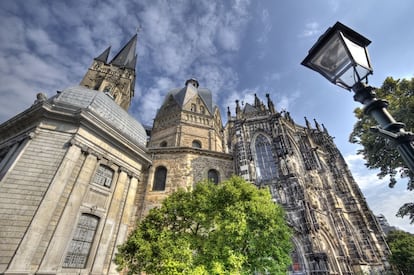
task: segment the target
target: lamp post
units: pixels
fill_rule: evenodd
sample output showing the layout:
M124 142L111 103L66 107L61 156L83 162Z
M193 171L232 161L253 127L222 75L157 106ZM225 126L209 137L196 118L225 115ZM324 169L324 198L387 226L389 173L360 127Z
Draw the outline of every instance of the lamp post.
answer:
M374 131L391 140L395 143L398 150L402 158L411 171L414 172L414 147L412 143L414 139L413 133L405 131L403 123L396 122L392 116L387 110L388 102L376 98L375 92L375 88L367 85L367 78L373 71L368 53L367 48L371 41L338 21L334 26L330 28L323 34L309 51L308 56L303 60L301 64L321 74L331 82L343 88L354 92L354 100L364 105L364 113L370 115L376 120L379 126L373 128Z

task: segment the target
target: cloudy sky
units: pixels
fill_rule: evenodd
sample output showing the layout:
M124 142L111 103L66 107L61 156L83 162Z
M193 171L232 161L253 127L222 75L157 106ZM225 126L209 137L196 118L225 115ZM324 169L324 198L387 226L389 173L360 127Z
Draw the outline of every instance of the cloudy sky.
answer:
M112 1L102 0L79 1L1 0L0 8L0 124L32 104L37 93L41 91L51 96L58 90L78 84L92 61L108 46L113 46L110 58L140 29L137 48L138 54L136 94L129 112L144 124L150 125L165 94L172 88L182 87L188 78L197 78L201 86L212 90L216 102L221 108L224 121L228 105L234 115L235 99L251 103L255 92L263 101L269 92L278 110L287 109L298 124L303 124L305 116L325 125L341 150L375 214L383 213L391 224L414 233L414 227L407 221L394 216L401 203L414 200L414 193L405 190L406 185L403 180L393 189L388 189L386 180L377 180L375 171L366 170L360 156L356 155L357 146L349 143L348 138L355 120L352 110L359 105L354 102L350 93L331 84L316 73L300 65L307 52L321 34L338 20L372 40L369 50L375 73L370 79L370 85L380 86L386 77L403 78L413 78L414 50L414 29L411 23L414 2L410 0L401 0L397 2L370 0L361 1L343 0L286 1L220 0L215 1L167 0Z

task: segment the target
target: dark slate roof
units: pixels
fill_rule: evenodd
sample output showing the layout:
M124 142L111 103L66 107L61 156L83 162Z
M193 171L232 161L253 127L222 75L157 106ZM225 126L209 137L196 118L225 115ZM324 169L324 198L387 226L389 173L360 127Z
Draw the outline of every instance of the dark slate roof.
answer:
M107 63L108 57L110 52L110 48L112 47L109 47L97 57L94 59L105 63Z
M212 98L212 94L210 90L205 88L193 88L195 89L195 93L199 93L198 94L203 101L207 107L210 113L213 114L214 109L213 109L215 105L213 103ZM186 88L188 87L183 87L185 88L177 88L172 90L166 95L165 100L168 100L169 96L172 95L179 105L181 107L183 107L184 101L185 98L187 93L191 91Z
M136 50L137 38L137 34L135 34L130 40L111 61L110 64L121 67L127 67L125 68L135 69L136 61Z
M257 109L250 104L248 103L247 102L244 109L244 113L254 113L258 111Z
M75 86L64 90L56 96L50 99L54 105L61 105L65 107L69 106L76 109L91 112L113 128L133 142L141 146L145 147L147 138L146 132L143 126L118 105L108 96L102 92L93 90L80 86Z

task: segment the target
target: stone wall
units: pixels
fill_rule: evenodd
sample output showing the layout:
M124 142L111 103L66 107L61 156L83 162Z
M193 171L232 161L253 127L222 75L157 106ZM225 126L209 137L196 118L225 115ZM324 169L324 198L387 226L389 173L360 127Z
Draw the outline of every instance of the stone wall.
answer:
M71 134L50 131L48 130L39 130L32 139L21 144L25 147L20 151L20 155L16 158L15 165L11 167L3 179L0 184L0 271L4 271L7 267L29 227L58 168L67 150L67 143L71 137Z
M211 169L218 171L221 181L225 180L232 176L234 172L233 165L232 156L227 154L214 154L208 151L188 148L174 148L176 149L153 150L153 166L149 169L148 183L143 213L147 213L152 208L158 206L168 196L179 189L191 190L196 183L207 178L208 171ZM167 176L165 190L161 191L152 191L155 169L159 166L163 166L167 168Z

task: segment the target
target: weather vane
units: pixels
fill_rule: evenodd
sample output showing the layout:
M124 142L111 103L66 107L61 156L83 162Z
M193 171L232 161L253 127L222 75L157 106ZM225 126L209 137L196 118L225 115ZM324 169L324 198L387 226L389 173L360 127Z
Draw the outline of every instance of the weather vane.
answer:
M136 33L138 34L142 29L141 25L138 23L138 26L136 28Z

